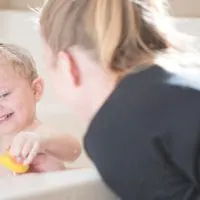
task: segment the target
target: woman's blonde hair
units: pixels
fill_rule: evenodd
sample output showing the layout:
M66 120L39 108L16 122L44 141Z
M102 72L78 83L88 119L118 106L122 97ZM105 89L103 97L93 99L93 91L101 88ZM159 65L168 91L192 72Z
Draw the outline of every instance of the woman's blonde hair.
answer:
M60 51L68 51L69 48L75 45L80 46L87 50L92 50L94 54L102 66L108 67L112 70L119 72L124 72L149 62L153 62L155 55L158 51L163 51L169 48L171 44L169 42L162 31L158 29L156 23L157 18L162 17L163 13L162 7L158 6L156 0L47 0L44 5L41 11L40 24L42 36L53 51L55 55Z

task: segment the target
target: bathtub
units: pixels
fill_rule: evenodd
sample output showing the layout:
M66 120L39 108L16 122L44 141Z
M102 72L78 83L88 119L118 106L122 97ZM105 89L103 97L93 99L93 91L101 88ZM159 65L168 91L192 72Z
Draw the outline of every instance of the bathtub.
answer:
M75 170L63 172L59 172L51 173L36 175L32 175L17 177L12 177L0 179L0 188L1 192L0 196L0 200L46 200L44 199L53 200L116 200L118 199L103 183L97 172L93 169L83 169L79 170Z

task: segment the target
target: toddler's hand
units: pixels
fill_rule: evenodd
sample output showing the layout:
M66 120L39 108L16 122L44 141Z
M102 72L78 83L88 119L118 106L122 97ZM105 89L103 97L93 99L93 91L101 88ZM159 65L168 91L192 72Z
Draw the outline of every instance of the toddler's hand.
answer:
M9 151L11 155L15 157L18 163L19 162L25 164L30 164L37 155L41 150L41 138L37 133L31 132L21 132L15 136L11 144L10 149Z

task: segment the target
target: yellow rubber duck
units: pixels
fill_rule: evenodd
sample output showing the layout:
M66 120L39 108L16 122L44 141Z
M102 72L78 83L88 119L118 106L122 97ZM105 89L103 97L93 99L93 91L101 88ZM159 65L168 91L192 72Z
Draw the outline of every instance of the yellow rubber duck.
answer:
M17 174L21 174L25 173L29 170L29 166L27 165L17 163L13 157L8 153L10 152L5 152L4 154L0 155L0 165L1 165L8 169L14 173Z

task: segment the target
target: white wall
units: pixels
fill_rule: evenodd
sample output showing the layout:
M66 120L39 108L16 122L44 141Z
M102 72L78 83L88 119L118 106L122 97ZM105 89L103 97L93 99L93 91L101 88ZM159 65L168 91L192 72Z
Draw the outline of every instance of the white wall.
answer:
M4 12L0 12L0 22L1 26L0 37L0 42L10 42L18 44L30 50L37 62L39 73L45 78L46 84L46 88L45 92L44 97L40 103L38 109L39 115L42 119L44 121L54 126L60 130L65 130L75 134L78 138L82 138L84 127L79 123L77 121L70 110L70 109L61 104L61 102L56 99L54 94L51 88L51 85L46 75L43 58L43 51L40 38L39 33L33 21L36 21L36 17L33 13L29 12L6 11ZM179 30L190 33L195 35L200 36L200 19L176 19L175 22ZM79 162L79 164L86 164L86 161L84 157L82 157Z

